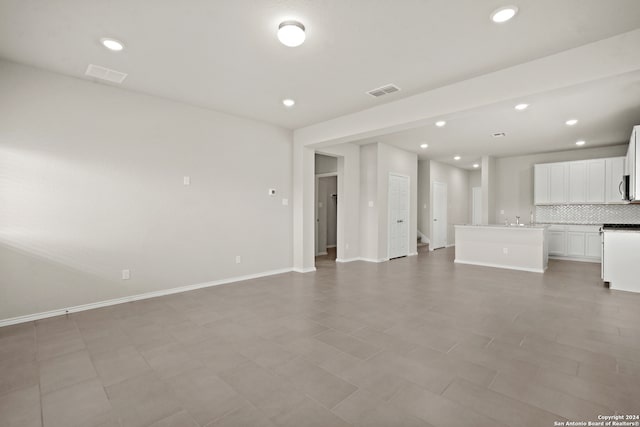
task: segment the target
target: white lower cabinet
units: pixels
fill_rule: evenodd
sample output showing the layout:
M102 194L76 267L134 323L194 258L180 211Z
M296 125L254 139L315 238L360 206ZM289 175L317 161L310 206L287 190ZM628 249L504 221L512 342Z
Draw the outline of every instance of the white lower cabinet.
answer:
M584 257L586 250L586 244L585 233L583 232L567 231L567 256L574 257Z
M549 255L555 258L578 260L596 262L601 262L601 241L599 231L599 226L559 225L551 225L548 234L548 239Z
M564 256L566 253L566 232L562 231L550 230L548 233L549 243L548 245L549 255L554 256Z

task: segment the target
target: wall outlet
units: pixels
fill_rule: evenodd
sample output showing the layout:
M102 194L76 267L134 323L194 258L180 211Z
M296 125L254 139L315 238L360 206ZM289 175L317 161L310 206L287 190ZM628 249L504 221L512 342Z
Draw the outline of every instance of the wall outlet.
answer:
M184 176L183 179L183 185L187 186L190 185L190 176Z
M503 254L508 255L508 248L503 248Z
M130 271L129 269L125 269L121 271L121 276L122 280L129 280L130 278Z
M275 189L272 188L268 190L268 194L271 196L275 196L276 194L276 189Z
M369 207L374 207L374 203L373 201L369 201L368 204Z
M235 258L235 262L236 264L240 264L241 262L241 256L239 255L238 254Z
M288 199L284 198L282 200L282 205L284 206L288 206L289 204L289 203Z

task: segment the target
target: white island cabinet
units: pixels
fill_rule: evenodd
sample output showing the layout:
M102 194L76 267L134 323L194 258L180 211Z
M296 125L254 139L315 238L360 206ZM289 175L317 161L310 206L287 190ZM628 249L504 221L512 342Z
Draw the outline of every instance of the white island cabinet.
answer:
M528 271L542 273L548 268L548 225L518 226L484 225L455 225L455 263L469 264L501 268Z

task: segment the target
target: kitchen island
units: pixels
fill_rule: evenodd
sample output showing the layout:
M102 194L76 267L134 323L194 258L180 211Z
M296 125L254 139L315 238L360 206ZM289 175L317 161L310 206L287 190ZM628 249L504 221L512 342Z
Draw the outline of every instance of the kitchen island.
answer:
M504 225L455 225L455 263L477 265L542 273L548 268L548 248L547 225L514 225L510 226Z

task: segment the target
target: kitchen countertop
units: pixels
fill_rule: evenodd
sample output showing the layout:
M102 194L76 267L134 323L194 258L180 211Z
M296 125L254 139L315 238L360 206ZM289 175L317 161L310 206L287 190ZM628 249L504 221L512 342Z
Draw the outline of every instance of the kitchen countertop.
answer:
M457 227L480 228L488 228L511 229L543 229L548 228L551 226L546 224L522 225L509 225L497 224L481 225L463 224L459 224L454 226Z
M640 233L640 229L638 228L605 228L604 227L603 232L616 232L635 233Z

